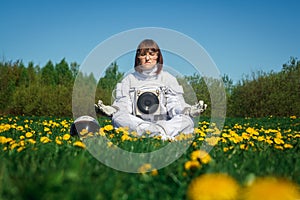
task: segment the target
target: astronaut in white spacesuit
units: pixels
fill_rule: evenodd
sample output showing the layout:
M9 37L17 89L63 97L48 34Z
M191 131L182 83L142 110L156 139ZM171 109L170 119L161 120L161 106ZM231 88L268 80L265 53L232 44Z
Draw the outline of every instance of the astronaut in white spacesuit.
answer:
M134 72L125 76L121 82L116 85L116 98L112 106L104 105L100 99L95 106L102 112L107 115L112 117L112 122L115 127L129 127L129 130L136 131L138 135L142 135L149 131L151 136L159 135L164 139L172 139L177 135L181 133L189 134L194 132L194 124L193 117L198 116L206 109L207 105L202 101L192 106L185 102L183 96L183 89L178 83L176 78L169 73L163 70L163 56L156 42L150 39L144 39L138 46L135 58Z

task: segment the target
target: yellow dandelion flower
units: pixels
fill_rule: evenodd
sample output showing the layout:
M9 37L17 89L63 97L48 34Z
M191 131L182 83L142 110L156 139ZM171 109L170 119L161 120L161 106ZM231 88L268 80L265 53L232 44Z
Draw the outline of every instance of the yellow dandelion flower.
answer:
M293 148L293 145L289 144L284 144L284 148Z
M63 136L63 140L65 140L66 141L70 139L71 135L69 134L64 134Z
M283 147L279 145L275 145L274 148L281 150L285 150L284 149Z
M40 142L43 143L47 143L51 142L51 138L50 140L47 136L44 136L40 138Z
M243 199L248 200L256 200L260 199L267 200L293 200L300 199L300 196L299 189L296 184L287 180L271 177L268 177L264 178L260 178L256 180L247 188L245 190L243 194Z
M261 141L265 141L265 137L264 136L260 136L256 138L258 139L256 140Z
M253 141L249 141L247 144L253 147L254 146L254 142Z
M4 136L4 139L3 144L10 143L14 141L12 138L5 138Z
M227 143L227 140L226 139L221 137L220 140L222 143Z
M206 133L198 128L194 128L194 132L195 134L199 134L201 137L205 137L206 135Z
M60 145L64 143L61 141L59 137L55 137L57 138L55 140L56 144Z
M105 136L105 133L104 128L100 128L97 134L101 136Z
M86 129L82 129L80 133L78 133L82 136L88 133L88 130Z
M206 164L210 162L211 160L211 159L210 155L206 152L202 150L195 150L197 151L193 151L191 154L191 160L195 161L199 161L203 164Z
M17 151L18 152L20 152L25 149L25 146L22 146L18 148Z
M143 174L149 171L150 171L150 170L152 167L150 163L146 163L144 164L138 168L138 172Z
M211 128L207 128L205 131L208 133L213 133L215 130Z
M22 135L18 138L21 140L24 140L25 138L26 137Z
M278 131L276 134L276 138L281 139L283 138L281 132Z
M83 142L79 141L77 141L73 143L73 146L79 147L85 149L86 147L86 146Z
M219 143L220 138L218 137L207 137L209 138L205 138L205 140L209 145L213 146L217 145L218 141Z
M240 187L239 186L237 182L231 177L225 174L204 174L204 175L197 177L194 179L192 181L189 185L187 191L187 195L188 199L193 200L232 200L237 199Z
M16 130L20 131L24 130L24 127L22 126L18 126L17 125Z
M26 132L25 137L29 138L33 136L33 133L31 132Z
M224 133L223 132L222 137L226 138L230 138L232 136L226 133Z
M4 132L10 129L11 128L10 124L1 124L0 127L0 132Z
M289 129L288 130L284 130L284 133L289 133L293 130Z
M250 134L245 132L243 132L242 135L243 139L248 140L250 139Z
M178 135L174 137L176 138L172 140L174 141L175 140L176 141L180 141L189 140L194 138L194 134L190 133L181 133Z
M17 143L12 143L10 146L10 150L13 150L14 149L18 146L20 145Z
M109 141L108 143L107 141L107 146L110 147L114 146L113 145L113 142Z
M35 140L30 138L30 139L27 140L29 143L34 144L37 142Z
M243 128L242 125L236 124L234 125L234 129L242 129Z
M50 128L46 127L44 127L44 132L49 132L50 130Z
M130 127L119 127L116 129L116 133L123 133L121 132L128 134L129 128Z
M221 134L221 129L220 131L217 127L213 128L216 130L212 133L214 134L219 135Z
M228 147L223 147L223 152L226 152L230 149Z
M157 176L158 174L158 170L157 169L153 169L151 172L152 177L153 176Z
M115 128L111 125L106 125L105 127L104 125L104 130L107 131L111 131Z
M290 119L294 119L298 118L294 115L295 116L290 116Z
M190 160L184 163L186 164L184 166L185 170L196 169L200 168L201 166L201 164L196 160Z
M266 143L271 144L273 144L273 141L270 139L266 139L266 141L265 139Z
M229 147L225 147L224 146L223 151L226 152L234 148L234 146L230 146Z
M245 150L249 149L247 148L249 147L245 144L240 144L240 149Z
M239 143L243 140L243 137L241 136L235 135L237 136L233 136L228 139L236 144Z
M192 145L193 147L197 147L197 142L193 142Z
M277 144L284 144L284 141L281 139L276 137L275 139L274 137L274 142Z
M253 128L252 127L248 127L246 130L246 132L252 135L259 135L259 132Z
M279 132L277 131L279 130L272 129L268 129L264 131L266 134L275 133Z
M128 140L131 141L132 139L129 135L125 134L124 134L121 136L121 140L124 141Z
M25 142L26 141L23 140L19 141L19 146L25 146Z

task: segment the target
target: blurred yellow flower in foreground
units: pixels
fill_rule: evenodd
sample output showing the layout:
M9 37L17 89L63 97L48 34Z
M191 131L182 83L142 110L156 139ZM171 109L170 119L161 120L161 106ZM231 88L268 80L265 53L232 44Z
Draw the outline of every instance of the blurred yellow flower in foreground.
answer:
M267 177L265 178L260 178L253 182L254 183L247 188L246 188L243 195L243 199L246 200L295 200L300 199L300 194L299 189L296 184L284 179L280 179L272 177Z
M240 188L238 183L231 177L225 174L205 174L200 176L193 179L188 187L187 194L188 199L191 200L233 200L237 199L239 191Z

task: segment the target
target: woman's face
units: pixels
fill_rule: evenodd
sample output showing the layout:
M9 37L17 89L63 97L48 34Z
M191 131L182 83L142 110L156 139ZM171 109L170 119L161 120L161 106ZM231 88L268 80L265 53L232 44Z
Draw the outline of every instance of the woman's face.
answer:
M157 64L158 52L152 51L144 51L146 52L142 52L138 57L140 61L140 65L142 65L144 70L152 69L153 67L153 66Z

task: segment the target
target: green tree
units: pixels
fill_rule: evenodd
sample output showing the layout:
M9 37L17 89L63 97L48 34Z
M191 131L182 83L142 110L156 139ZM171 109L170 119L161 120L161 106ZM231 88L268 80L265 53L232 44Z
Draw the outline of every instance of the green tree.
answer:
M29 84L32 84L37 82L38 81L37 79L38 71L37 73L38 67L38 66L35 67L33 62L29 62L27 68L28 76L29 80Z
M70 67L71 67L71 71L73 76L73 79L75 79L79 71L79 64L78 64L75 62L71 62Z
M100 78L98 82L96 96L96 100L102 99L101 100L106 104L111 104L112 102L113 91L115 88L117 83L123 78L124 74L124 73L119 72L117 63L115 62L113 62L106 70L104 76Z
M65 59L63 59L59 62L61 63L56 64L55 68L56 76L56 84L59 85L72 85L73 83L73 76L72 72L69 68L69 66Z
M55 75L56 77L55 69L53 63L49 60L45 66L41 69L41 81L43 85L52 85L52 86L56 84L56 79Z

